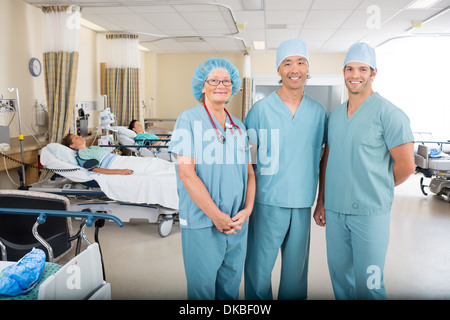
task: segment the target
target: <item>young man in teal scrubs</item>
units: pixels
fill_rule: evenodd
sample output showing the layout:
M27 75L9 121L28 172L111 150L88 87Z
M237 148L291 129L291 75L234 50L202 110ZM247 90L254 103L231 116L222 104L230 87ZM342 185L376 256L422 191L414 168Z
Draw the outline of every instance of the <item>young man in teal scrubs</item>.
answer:
M281 88L258 102L251 108L245 120L245 125L248 130L250 142L257 147L257 153L255 169L256 182L256 190L254 210L249 220L248 247L245 268L245 299L272 299L271 274L280 249L282 254L282 264L278 299L307 299L307 278L308 268L311 208L315 200L319 173L319 166L326 127L326 111L320 103L305 94L303 89L309 73L309 64L306 44L300 39L291 39L282 43L277 50L277 71L281 78Z
M383 271L389 239L390 214L394 193L394 186L401 184L414 172L414 164L413 137L406 113L372 90L372 84L377 72L375 52L370 46L363 42L352 45L346 56L343 71L349 99L331 113L328 119L328 137L324 155L326 169L324 197L319 191L318 208L313 216L319 226L326 226L327 255L331 280L336 299L386 299L383 277Z

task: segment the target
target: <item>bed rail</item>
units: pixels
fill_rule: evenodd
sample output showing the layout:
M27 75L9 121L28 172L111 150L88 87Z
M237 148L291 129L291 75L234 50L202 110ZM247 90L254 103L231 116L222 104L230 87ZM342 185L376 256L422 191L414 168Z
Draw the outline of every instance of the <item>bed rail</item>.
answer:
M112 215L97 212L79 211L50 210L44 209L9 208L0 207L0 214L8 214L31 215L37 215L36 223L33 225L32 232L35 238L47 249L50 262L53 262L53 251L51 247L38 233L38 226L45 223L47 216L71 217L76 218L84 218L86 220L80 232L80 236L87 245L93 244L87 239L85 232L86 227L91 227L97 219L111 220L118 224L119 228L123 226L122 220ZM1 257L5 257L7 255L3 248L0 244Z

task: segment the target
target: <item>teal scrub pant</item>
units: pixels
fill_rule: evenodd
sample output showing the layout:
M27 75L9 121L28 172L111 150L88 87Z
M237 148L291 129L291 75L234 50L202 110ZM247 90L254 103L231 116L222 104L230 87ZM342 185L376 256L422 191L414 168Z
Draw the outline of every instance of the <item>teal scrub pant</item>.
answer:
M281 267L280 283L278 293L278 300L295 300L307 298L307 280L309 253L311 208L282 208L255 203L254 208L249 220L248 248L244 271L245 299L250 300L273 300L271 280L272 271L280 249L282 262Z
M238 230L236 235L233 234L227 235L218 231L216 227L210 227L198 229L193 229L181 228L183 257L187 282L187 295L189 300L235 300L239 298L239 288L242 277L247 245L247 240L248 222L245 222L241 230Z
M328 265L335 298L339 300L369 300L376 299L380 300L387 299L383 280L383 272L389 239L390 219L390 214L371 216L349 215L326 210L326 240Z

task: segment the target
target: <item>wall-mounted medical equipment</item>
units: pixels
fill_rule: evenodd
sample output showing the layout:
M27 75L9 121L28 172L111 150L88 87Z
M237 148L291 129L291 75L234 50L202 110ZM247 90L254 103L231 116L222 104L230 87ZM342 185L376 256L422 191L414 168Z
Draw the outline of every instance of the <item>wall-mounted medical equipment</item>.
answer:
M14 99L3 99L3 96L0 100L0 143L10 145L10 137L9 126L14 118L15 112L15 105L16 103Z
M24 137L22 133L22 127L20 110L19 89L17 88L8 88L8 91L12 93L12 92L16 91L16 95L15 112L16 110L18 116L19 130L19 137L18 135L20 146L21 151L22 169L22 178L20 182L20 186L19 189L26 189L25 167L24 160L24 156L23 141Z
M79 108L78 111L78 117L76 121L77 129L77 135L82 136L84 137L88 135L88 122L89 114L85 114L84 110L83 108Z

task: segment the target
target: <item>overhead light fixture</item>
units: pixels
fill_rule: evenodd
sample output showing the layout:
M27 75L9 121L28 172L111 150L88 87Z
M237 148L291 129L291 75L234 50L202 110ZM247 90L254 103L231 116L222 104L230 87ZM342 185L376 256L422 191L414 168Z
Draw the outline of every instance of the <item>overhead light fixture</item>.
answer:
M287 25L285 24L267 24L267 29L286 29L287 27Z
M253 46L255 50L264 50L265 48L265 41L253 41Z
M416 0L410 5L409 5L407 9L427 9L433 6L442 0Z
M242 6L245 11L260 11L264 9L264 5L263 0L241 0L241 2Z

